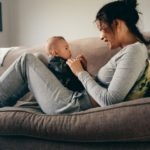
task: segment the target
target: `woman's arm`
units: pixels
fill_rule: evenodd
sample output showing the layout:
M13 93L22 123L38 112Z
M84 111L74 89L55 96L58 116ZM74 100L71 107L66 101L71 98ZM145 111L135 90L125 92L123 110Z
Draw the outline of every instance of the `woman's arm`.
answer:
M146 60L148 56L146 47L142 44L141 43L137 44L133 44L133 46L129 46L124 50L125 52L117 57L112 61L107 63L114 63L115 68L112 69L116 69L115 70L113 74L111 73L112 78L107 89L98 84L88 72L84 70L79 60L77 59L68 60L68 64L73 72L79 79L82 83L88 93L99 105L104 106L105 106L121 102L124 100L130 90L138 79L142 74L145 68L146 64ZM108 70L111 68L107 68Z
M114 73L111 81L107 89L101 86L91 77L89 73L85 71L81 71L78 75L79 80L81 81L87 91L91 96L99 105L104 106L113 104L117 103L122 102L130 90L133 86L136 81L144 70L146 65L145 63L147 58L146 51L145 49L141 49L138 47L137 47L133 46L135 47L130 47L120 58L116 59L116 62L115 62L117 66Z

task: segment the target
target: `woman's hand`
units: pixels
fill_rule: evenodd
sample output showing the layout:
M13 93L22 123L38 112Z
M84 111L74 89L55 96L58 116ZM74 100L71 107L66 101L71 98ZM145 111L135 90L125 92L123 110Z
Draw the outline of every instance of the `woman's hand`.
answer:
M79 73L84 70L81 63L80 59L76 58L74 59L68 59L67 62L66 62L74 74L77 76L78 74Z
M83 70L87 70L87 61L85 57L81 54L82 55L78 55L76 58L80 60L81 63L83 68L85 69Z

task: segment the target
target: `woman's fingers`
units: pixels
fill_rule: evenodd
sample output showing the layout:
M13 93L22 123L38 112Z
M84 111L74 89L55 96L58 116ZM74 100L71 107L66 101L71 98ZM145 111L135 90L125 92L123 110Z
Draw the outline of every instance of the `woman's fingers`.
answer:
M72 63L75 62L75 59L71 59L73 58L69 59L68 59L66 63L67 63L70 67Z
M74 74L77 75L80 71L84 70L79 59L68 59L67 62L66 62Z
M79 59L84 69L87 70L87 61L85 57L83 57L85 56L81 54L77 56L77 59Z

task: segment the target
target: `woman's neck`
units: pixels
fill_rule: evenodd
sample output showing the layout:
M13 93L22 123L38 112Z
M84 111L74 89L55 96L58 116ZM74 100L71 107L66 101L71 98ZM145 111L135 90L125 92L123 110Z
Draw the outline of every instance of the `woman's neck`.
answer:
M127 32L129 33L124 36L123 37L122 41L123 41L121 45L122 48L126 46L137 42L138 40L136 36L129 32Z

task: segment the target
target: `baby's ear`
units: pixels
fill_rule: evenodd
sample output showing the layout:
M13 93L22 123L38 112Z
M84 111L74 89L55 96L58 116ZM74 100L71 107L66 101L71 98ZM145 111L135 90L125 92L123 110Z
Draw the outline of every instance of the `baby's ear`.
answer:
M57 55L57 51L53 49L52 48L49 52L50 55L55 56Z

